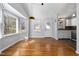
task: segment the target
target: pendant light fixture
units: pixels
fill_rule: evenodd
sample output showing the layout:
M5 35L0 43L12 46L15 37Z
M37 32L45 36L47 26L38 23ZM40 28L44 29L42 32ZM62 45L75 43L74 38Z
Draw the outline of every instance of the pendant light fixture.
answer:
M31 16L30 15L29 19L32 23L35 19L35 17Z
M41 3L41 5L44 5L44 3Z

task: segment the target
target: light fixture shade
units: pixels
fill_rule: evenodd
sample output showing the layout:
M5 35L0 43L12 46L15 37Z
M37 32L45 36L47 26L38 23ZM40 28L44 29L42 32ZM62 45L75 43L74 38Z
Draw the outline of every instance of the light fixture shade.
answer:
M44 3L41 3L41 5L44 5Z
M35 17L31 16L30 15L29 19L35 19Z
M36 19L32 16L28 18L30 19L29 20L32 22Z

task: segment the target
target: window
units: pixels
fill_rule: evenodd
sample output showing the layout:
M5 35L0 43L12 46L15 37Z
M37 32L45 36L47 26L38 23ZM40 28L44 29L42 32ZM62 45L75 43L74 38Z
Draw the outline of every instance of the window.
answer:
M13 16L4 15L4 34L7 34L16 33L16 18L12 17Z
M46 30L50 30L51 26L50 28L50 23L48 21L48 24L47 22L45 26Z
M37 32L41 32L41 28L40 24L35 24L34 27L34 31Z
M26 20L22 18L21 17L19 22L20 26L20 32L25 32L26 30L26 26L25 28L26 24Z

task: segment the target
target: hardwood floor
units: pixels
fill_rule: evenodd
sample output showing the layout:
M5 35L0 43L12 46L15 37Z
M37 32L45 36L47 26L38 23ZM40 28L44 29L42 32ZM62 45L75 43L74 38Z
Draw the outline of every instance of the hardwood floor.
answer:
M36 39L32 38L31 39L27 41L28 40L24 40L17 43L9 48L2 52L2 55L9 56L77 56L77 54L76 54L74 49L66 44L66 43L63 42L63 40L56 40L53 38L34 38Z

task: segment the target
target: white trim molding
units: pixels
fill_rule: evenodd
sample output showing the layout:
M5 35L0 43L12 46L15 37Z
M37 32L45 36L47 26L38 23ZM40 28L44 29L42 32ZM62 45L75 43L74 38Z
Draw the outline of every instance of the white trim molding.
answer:
M53 36L51 37L55 39L58 40L58 38Z
M46 36L32 36L29 38L44 38Z
M78 51L75 51L78 55L79 53Z
M24 37L25 39L29 39L29 37Z
M54 39L58 40L58 38L51 36L32 36L29 38L43 38L47 37L56 38Z

